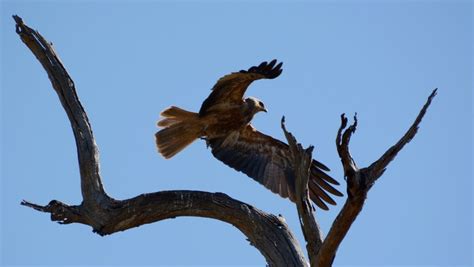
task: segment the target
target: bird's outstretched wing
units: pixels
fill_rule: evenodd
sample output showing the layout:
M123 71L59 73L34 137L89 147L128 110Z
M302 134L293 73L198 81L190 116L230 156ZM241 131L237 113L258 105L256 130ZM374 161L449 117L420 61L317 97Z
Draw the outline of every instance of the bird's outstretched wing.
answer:
M290 150L288 145L256 130L249 124L245 129L240 132L237 139L231 142L225 141L225 137L207 140L208 144L212 150L212 154L218 159L227 165L246 174L280 196L295 201L295 177L289 161ZM338 196L343 195L330 184L339 185L339 183L323 171L330 171L326 166L315 160L312 161L310 177L308 186L311 200L321 209L328 210L326 203L334 205L337 204L328 193Z
M226 75L219 79L212 89L212 91L208 98L204 101L200 109L199 114L201 116L205 115L209 110L210 108L219 104L241 104L243 96L247 88L253 81L266 78L267 79L273 79L277 77L281 74L282 70L281 68L283 63L276 64L278 60L272 60L270 63L264 62L257 66L253 66L247 70L243 70Z

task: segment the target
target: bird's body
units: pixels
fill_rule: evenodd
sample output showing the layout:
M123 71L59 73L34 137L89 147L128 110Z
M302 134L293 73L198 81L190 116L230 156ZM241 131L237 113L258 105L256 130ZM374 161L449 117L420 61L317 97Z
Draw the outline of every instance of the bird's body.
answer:
M198 113L190 112L174 106L164 110L161 114L163 118L157 125L164 128L155 134L158 151L166 158L170 158L198 138L205 139L214 156L229 166L248 175L279 195L294 201L294 175L289 162L289 147L284 143L256 130L250 123L255 114L261 111L266 112L263 102L253 97L243 98L245 91L252 81L264 78L271 79L278 77L281 73L282 62L276 66L276 59L269 63L265 62L247 70L229 74L219 79L208 98L204 101ZM324 201L332 204L336 204L325 191L339 196L343 195L329 184L339 184L324 172L330 170L318 161L313 160L309 185L311 199L321 208L328 209Z
M240 105L229 105L216 108L210 112L200 115L201 121L205 121L207 126L202 133L203 137L210 137L214 138L218 137L227 136L233 133L239 133L246 128L245 126L249 125L255 114L260 111L264 111L264 108L259 106L257 100L253 98L252 100L254 104L249 104L250 101L244 102Z

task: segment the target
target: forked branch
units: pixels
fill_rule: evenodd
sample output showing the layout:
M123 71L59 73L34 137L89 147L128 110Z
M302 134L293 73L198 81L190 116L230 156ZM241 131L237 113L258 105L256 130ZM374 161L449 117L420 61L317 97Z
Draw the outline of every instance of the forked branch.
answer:
M351 226L362 209L368 192L376 181L384 172L388 165L408 142L415 136L420 123L438 89L434 89L414 122L405 134L395 145L390 148L377 160L368 167L359 169L356 164L350 153L349 146L351 136L355 133L357 125L357 117L354 115L354 123L347 128L347 119L343 113L341 116L341 125L337 133L336 142L337 150L342 163L347 184L347 190L348 196L344 205L333 223L327 236L324 241L318 254L316 265L321 267L330 266L336 254L338 248Z
M293 135L286 130L284 123L284 118L282 118L281 126L288 141L291 153L291 162L295 173L296 181L296 203L301 226L307 244L307 248L311 266L326 267L331 266L335 258L338 247L344 238L363 207L368 192L375 182L384 172L388 165L408 142L415 136L420 123L428 108L437 92L435 88L412 125L404 135L395 145L390 148L377 160L368 167L359 169L351 155L349 147L350 139L355 132L357 127L357 114L355 115L353 124L347 127L348 120L343 113L341 116L341 124L337 132L336 141L337 150L343 167L344 173L347 183L347 192L348 196L344 205L334 221L326 238L322 238L321 231L313 214L309 200L308 193L309 165L311 161L313 146L305 149L297 142Z

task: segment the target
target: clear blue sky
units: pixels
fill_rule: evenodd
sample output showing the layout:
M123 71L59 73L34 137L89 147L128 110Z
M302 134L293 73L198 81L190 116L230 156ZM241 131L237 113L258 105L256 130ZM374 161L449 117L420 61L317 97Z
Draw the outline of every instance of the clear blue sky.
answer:
M54 199L77 205L81 200L75 145L69 123L44 70L16 35L11 15L16 13L53 43L75 82L78 93L91 121L100 151L101 171L106 190L112 197L124 199L146 192L176 189L191 189L225 193L268 212L283 215L303 245L295 207L292 203L273 194L243 174L234 171L213 158L201 140L170 160L165 160L156 153L153 137L160 111L173 104L196 112L219 76L276 58L284 62L284 71L278 79L255 82L246 93L263 100L270 112L256 116L253 124L260 130L278 138L283 138L279 123L282 115L286 115L288 127L304 145L316 145L314 156L332 169L331 174L345 186L334 141L341 113L359 113L359 127L352 141L352 152L359 166L366 166L398 140L412 122L433 88L438 87L439 92L428 112L415 139L403 150L370 192L365 207L339 249L334 265L472 265L473 176L472 171L472 46L473 4L468 1L311 2L269 1L260 2L218 1L175 2L167 1L1 1L1 36L1 239L0 262L4 265L123 265L210 264L264 265L264 259L239 231L219 221L195 218L180 218L160 222L104 237L93 234L90 227L78 224L59 225L50 221L49 216L19 205L22 198L43 205ZM317 210L317 217L325 233L341 206L327 212Z

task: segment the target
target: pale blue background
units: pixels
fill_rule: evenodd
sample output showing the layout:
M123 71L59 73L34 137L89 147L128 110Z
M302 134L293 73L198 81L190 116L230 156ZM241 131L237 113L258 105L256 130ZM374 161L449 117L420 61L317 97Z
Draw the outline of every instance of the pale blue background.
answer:
M472 72L472 3L467 1L311 2L198 1L194 2L149 1L125 2L103 1L2 1L1 6L2 81L1 202L1 264L6 265L122 265L211 264L264 265L264 259L239 231L219 221L194 218L181 218L156 223L105 237L93 234L90 227L78 224L59 225L50 221L49 216L19 205L23 198L43 205L54 199L78 205L81 199L75 146L69 123L43 69L15 33L11 14L17 14L52 42L75 81L79 96L89 115L101 154L101 171L106 190L112 197L124 199L146 192L173 189L192 189L226 193L268 212L283 215L299 239L303 242L294 205L268 191L250 179L215 160L200 140L171 160L165 160L156 154L153 136L160 111L172 104L196 111L214 83L221 76L275 58L284 62L284 72L278 79L254 82L247 94L263 99L270 112L256 116L254 123L259 130L282 139L279 121L286 114L288 127L304 145L316 145L315 156L330 167L335 178L344 183L334 141L340 114L358 112L360 123L351 145L354 158L360 166L367 166L399 139L412 122L433 88L438 87L439 92L421 125L419 133L389 167L370 193L365 207L339 249L335 265L472 265ZM340 209L340 205L327 212L317 211L317 217L325 233Z

